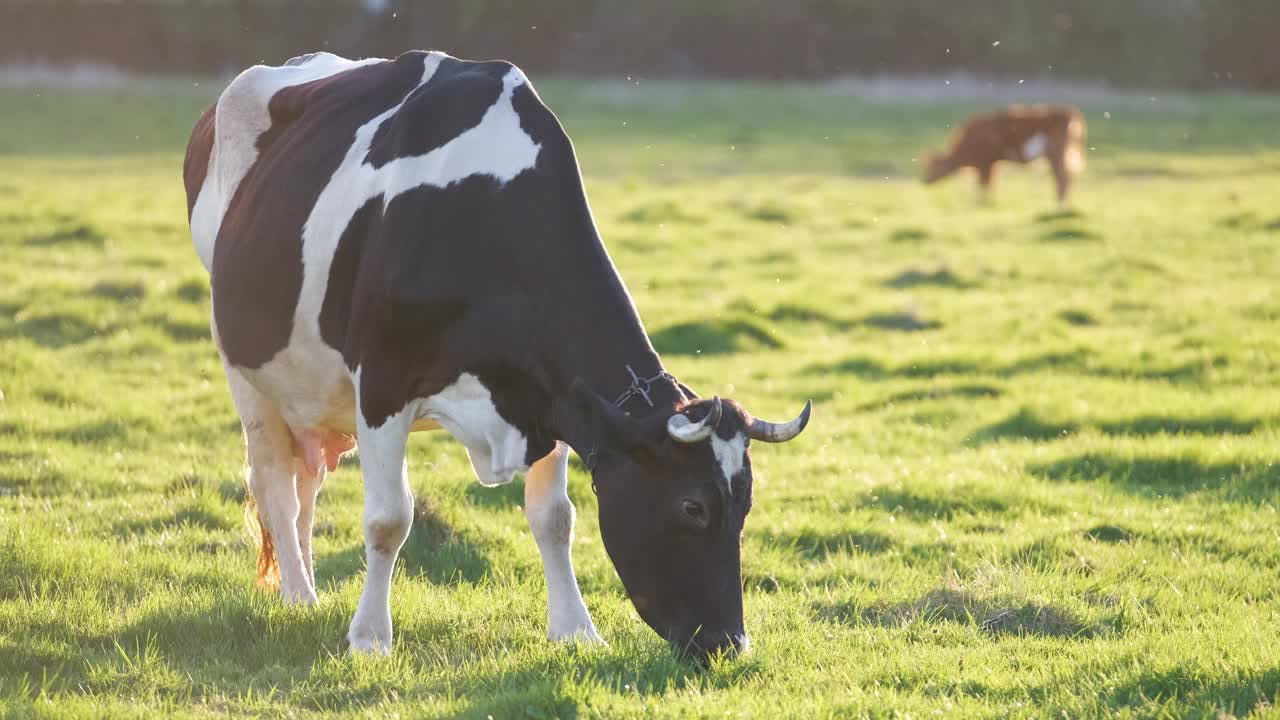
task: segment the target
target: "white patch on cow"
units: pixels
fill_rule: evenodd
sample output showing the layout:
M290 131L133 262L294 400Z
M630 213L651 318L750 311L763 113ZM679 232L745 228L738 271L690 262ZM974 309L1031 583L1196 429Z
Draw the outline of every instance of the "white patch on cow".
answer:
M219 97L216 108L214 139L209 158L205 180L192 210L191 225L195 249L207 271L212 269L213 250L219 228L230 201L240 183L257 158L256 139L272 125L267 106L270 98L282 89L327 77L359 66L386 61L376 58L357 61L348 60L329 53L318 53L299 65L273 67L260 65L249 68L232 81Z
M739 433L729 440L725 440L713 433L710 440L713 452L722 472L728 491L732 495L732 478L742 470L745 462L746 440L745 436Z
M1047 144L1047 140L1044 133L1036 133L1026 140L1022 148L1022 156L1025 161L1031 161L1043 155Z
M509 483L517 473L526 471L527 438L499 415L489 390L473 374L463 373L455 382L438 393L420 401L416 416L433 420L448 431L466 447L479 482L487 487Z
M541 147L523 129L512 102L514 89L528 82L519 68L512 67L504 79L504 88L497 102L488 109L479 124L424 155L393 160L377 173L386 177L384 202L388 203L399 194L422 186L445 187L474 175L488 175L505 184L535 165Z

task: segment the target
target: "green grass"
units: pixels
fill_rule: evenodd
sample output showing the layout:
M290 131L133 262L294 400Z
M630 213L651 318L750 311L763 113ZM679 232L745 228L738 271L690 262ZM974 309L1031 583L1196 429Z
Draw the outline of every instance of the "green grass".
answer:
M743 538L747 623L756 647L749 657L702 672L683 664L636 618L601 547L588 479L575 462L569 491L580 512L575 557L584 593L609 648L548 645L541 569L516 486L487 490L474 483L462 448L440 433L411 442L411 479L421 510L393 588L398 647L389 660L345 656L341 644L362 583L361 486L354 461L328 479L317 514L318 609L290 609L252 587L253 550L242 527L243 459L239 429L208 332L207 282L187 235L179 167L187 130L217 85L206 81L91 93L0 89L0 455L0 716L365 715L511 717L1138 716L1268 715L1280 700L1280 214L1280 100L1224 97L1086 107L1093 151L1071 213L1055 212L1045 168L1002 174L993 206L978 206L968 179L929 189L917 183L914 159L973 107L869 104L809 87L539 84L576 141L602 232L670 369L701 392L735 396L760 416L783 420L813 397L815 419L801 440L756 451L756 505Z

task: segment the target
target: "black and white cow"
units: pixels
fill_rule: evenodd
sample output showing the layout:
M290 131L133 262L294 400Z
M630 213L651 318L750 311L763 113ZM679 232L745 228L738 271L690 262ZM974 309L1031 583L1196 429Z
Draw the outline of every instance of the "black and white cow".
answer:
M595 228L570 140L519 69L505 62L468 62L437 52L411 52L394 59L353 61L322 53L242 72L198 122L189 144L184 173L194 245L212 280L213 331L246 438L250 489L262 528L259 578L278 577L285 602L316 603L311 537L314 504L324 473L358 442L365 487L367 578L348 636L353 650L387 652L393 643L389 596L393 565L414 516L404 457L410 431L443 428L463 443L480 483L497 486L524 472L527 517L545 565L551 639L600 640L577 585L569 552L575 511L565 491L569 447L586 461L598 492L601 530L607 551L639 615L667 641L701 655L744 647L739 538L753 493L748 441L786 442L803 431L811 408L786 425L760 422L731 400L700 399L665 371Z

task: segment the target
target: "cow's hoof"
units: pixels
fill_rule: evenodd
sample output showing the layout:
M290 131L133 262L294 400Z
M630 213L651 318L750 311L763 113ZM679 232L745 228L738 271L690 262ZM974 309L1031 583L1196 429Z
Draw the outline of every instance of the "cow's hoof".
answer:
M391 651L391 642L372 634L358 633L353 631L348 634L348 649L351 654L378 656L388 656Z
M318 603L318 597L313 591L306 589L306 591L282 593L282 602L286 605L305 608L315 607Z
M578 627L563 631L549 631L548 636L549 640L553 642L576 643L607 646L608 644L598 633L592 624L584 627Z

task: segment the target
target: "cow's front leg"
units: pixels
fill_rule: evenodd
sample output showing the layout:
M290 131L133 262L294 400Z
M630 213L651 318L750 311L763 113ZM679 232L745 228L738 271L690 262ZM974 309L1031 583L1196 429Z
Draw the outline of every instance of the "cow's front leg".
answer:
M357 409L357 438L365 487L364 526L367 566L364 588L347 637L352 651L389 653L392 645L392 620L390 610L390 588L394 566L398 553L410 530L413 512L413 500L408 483L405 457L407 438L413 419L411 410L405 409L375 427L369 427L362 412Z
M571 560L571 547L575 510L567 494L567 465L569 448L563 443L558 443L552 452L532 465L525 476L525 501L527 518L542 558L548 591L548 637L552 640L569 640L578 639L594 642L603 642L596 630L581 595Z

